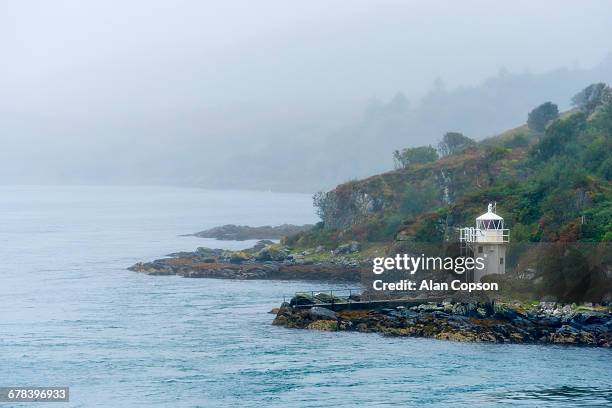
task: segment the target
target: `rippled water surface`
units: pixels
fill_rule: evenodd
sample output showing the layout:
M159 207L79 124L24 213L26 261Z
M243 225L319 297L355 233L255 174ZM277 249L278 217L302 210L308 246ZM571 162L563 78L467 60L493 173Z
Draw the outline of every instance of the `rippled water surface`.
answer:
M177 236L220 224L233 223L254 225L315 222L308 195L241 192L213 192L194 189L79 187L0 187L0 386L70 385L71 406L170 406L179 407L254 406L343 407L388 405L421 406L612 406L612 351L603 349L521 345L466 344L420 339L388 338L370 334L313 332L272 327L270 309L279 305L283 296L300 290L324 289L332 286L305 282L237 281L151 277L124 270L136 261L156 258L170 252L204 246L238 248L249 244Z

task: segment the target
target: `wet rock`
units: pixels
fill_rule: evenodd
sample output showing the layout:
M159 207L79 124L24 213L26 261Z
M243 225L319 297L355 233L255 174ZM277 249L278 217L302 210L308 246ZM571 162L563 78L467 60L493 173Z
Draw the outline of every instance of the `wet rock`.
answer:
M603 313L595 312L584 312L582 313L577 313L574 317L573 315L572 321L581 324L585 325L598 324L606 324L610 320L610 316Z
M311 323L306 327L307 329L325 331L334 331L338 330L338 325L336 321L328 320L316 320Z
M315 300L311 295L305 294L297 294L291 299L290 304L291 306L308 305L310 305L315 304Z
M439 311L443 311L446 309L442 306L441 306L431 303L433 304L422 304L417 307L418 312L419 311L426 312Z
M217 258L222 255L224 251L220 249L214 249L203 247L198 247L195 252L195 255L201 259L208 258Z
M249 260L251 257L248 253L244 252L232 252L229 258L230 262L233 263L239 264Z
M584 327L585 330L589 332L594 333L598 335L603 335L610 332L610 327L609 327L605 325L596 324L592 325L589 325Z
M573 344L577 343L580 337L580 331L573 327L569 325L564 325L554 333L550 335L552 343Z
M463 316L467 316L468 314L468 310L466 306L462 304L455 304L454 306L453 304L451 311L454 315Z
M482 307L477 307L475 311L476 311L477 316L481 318L484 318L488 316L488 312L486 308Z
M255 259L259 261L276 261L278 262L286 260L289 254L289 250L285 247L267 246L255 254Z
M310 316L314 319L332 320L336 320L337 316L335 312L329 309L321 307L315 307L312 307L309 311Z
M560 305L547 305L543 308L539 305L526 314L519 312L507 305L499 304L447 303L441 304L425 303L413 307L402 306L372 310L333 311L325 308L313 307L309 310L286 308L287 313L278 313L284 317L275 319L275 324L281 324L287 327L374 332L386 335L427 337L446 340L506 343L547 343L612 347L612 325L610 312L583 312L570 324L562 324L562 316L571 309ZM605 321L605 324L582 324L577 321L584 323ZM312 325L321 319L329 323ZM553 310L559 310L556 316ZM542 312L549 309L550 313Z
M493 308L493 314L495 318L499 319L508 320L513 320L520 316L519 315L514 309L512 309L506 305L496 303Z
M152 262L146 263L138 262L127 269L129 270L155 276L170 275L176 274L176 270L167 264Z
M562 323L560 318L555 316L544 316L546 315L539 317L537 320L539 324L549 327L559 327L563 324Z
M260 240L249 250L254 253L259 251L270 245L274 245L274 242L270 240L264 239L265 240Z

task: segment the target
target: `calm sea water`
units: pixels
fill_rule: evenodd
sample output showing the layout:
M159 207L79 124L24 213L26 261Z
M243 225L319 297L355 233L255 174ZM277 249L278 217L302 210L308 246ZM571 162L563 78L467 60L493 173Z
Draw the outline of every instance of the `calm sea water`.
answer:
M270 309L279 305L283 295L297 291L332 287L321 283L261 281L236 281L151 277L124 270L136 261L156 258L170 252L204 246L236 248L249 244L177 236L226 223L258 225L315 222L309 195L242 192L213 192L194 189L78 187L0 187L0 386L70 386L71 406L142 407L291 406L301 407L408 406L610 406L612 402L612 351L605 349L456 343L419 339L399 339L366 334L313 332L272 327Z

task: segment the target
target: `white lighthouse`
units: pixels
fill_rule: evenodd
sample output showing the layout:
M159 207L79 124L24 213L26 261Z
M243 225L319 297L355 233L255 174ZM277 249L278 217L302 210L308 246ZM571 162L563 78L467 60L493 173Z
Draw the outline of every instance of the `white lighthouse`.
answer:
M506 261L506 247L509 240L509 230L504 228L504 222L503 218L496 214L496 205L492 204L488 204L487 212L476 218L476 227L465 227L459 229L462 256L468 256L476 258L483 258L485 267L481 270L474 268L471 277L467 280L473 280L473 282L479 282L482 277L489 274L504 274Z

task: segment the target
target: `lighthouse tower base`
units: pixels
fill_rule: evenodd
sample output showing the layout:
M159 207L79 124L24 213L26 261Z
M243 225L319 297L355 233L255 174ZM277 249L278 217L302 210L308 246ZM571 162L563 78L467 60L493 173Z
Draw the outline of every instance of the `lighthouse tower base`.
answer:
M482 270L474 269L473 278L474 282L479 282L483 276L491 274L505 274L506 254L506 246L502 244L494 244L476 243L475 245L474 258L482 258L485 266Z

